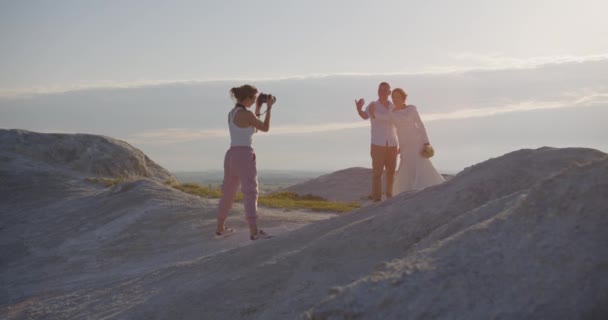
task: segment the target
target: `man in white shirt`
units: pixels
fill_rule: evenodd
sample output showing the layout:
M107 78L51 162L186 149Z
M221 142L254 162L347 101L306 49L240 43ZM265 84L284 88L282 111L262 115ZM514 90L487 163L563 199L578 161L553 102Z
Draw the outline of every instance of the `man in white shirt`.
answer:
M364 99L360 99L356 101L357 112L361 118L365 120L370 119L371 125L371 152L373 173L372 182L372 199L375 203L381 201L382 193L382 175L386 167L386 194L387 198L391 198L393 193L393 188L398 152L398 140L395 128L389 120L383 120L376 118L370 118L370 107L375 104L375 114L389 113L393 110L394 106L388 98L391 93L390 85L385 82L381 82L378 88L378 100L370 103L363 112L362 108L365 103Z

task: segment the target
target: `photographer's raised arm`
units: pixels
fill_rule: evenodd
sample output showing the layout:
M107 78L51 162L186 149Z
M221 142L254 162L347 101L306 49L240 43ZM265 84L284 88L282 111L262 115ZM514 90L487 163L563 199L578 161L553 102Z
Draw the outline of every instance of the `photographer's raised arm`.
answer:
M269 106L265 114L265 118L263 122L252 113L250 113L249 124L254 127L258 130L265 132L268 132L270 128L271 108Z
M250 113L249 119L249 124L259 130L264 132L268 132L270 128L271 109L276 100L272 95L268 95L268 98L266 102L267 108L265 115L265 118L263 122L257 117L260 113L262 104L259 99L256 102L256 115Z
M264 121L259 120L254 113L250 111L239 111L235 116L234 121L237 125L237 126L242 128L253 127L260 131L267 132L270 127L270 107L266 113Z

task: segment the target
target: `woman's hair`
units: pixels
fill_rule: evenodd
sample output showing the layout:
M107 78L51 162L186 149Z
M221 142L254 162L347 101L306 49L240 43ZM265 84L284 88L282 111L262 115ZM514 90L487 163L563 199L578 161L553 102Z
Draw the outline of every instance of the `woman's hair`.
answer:
M399 88L395 88L394 90L393 88L393 92L395 92L404 100L406 99L407 95L405 91L403 89Z
M237 102L241 102L247 98L250 97L255 96L258 92L257 88L251 85L247 84L246 84L239 87L234 87L228 92L230 92L230 96L236 100Z

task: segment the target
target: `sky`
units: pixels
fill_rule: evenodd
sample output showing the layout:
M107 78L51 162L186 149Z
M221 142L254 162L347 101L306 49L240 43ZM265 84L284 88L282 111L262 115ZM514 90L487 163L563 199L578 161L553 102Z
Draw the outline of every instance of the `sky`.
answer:
M2 55L0 62L0 89L9 90L36 88L66 88L85 85L129 84L183 80L256 79L343 73L406 73L445 69L496 66L523 63L528 60L588 56L608 53L608 20L603 16L608 10L608 2L599 0L553 1L525 0L494 1L480 0L446 1L367 1L355 0L293 1L289 0L263 1L70 1L2 1L0 5L0 43Z
M375 99L377 83L388 79L394 87L404 87L420 110L438 155L432 161L443 171L457 171L493 156L521 148L549 145L591 147L608 151L606 130L600 120L607 115L608 73L608 20L603 16L608 10L607 1L488 1L480 0L448 1L357 1L10 1L0 0L0 128L15 128L45 132L78 132L108 135L132 143L171 171L221 169L221 159L228 144L223 116L232 103L227 94L228 88L248 82L279 96L271 133L255 137L259 168L334 170L351 166L369 166L369 123L357 119L352 100L362 97L369 101Z

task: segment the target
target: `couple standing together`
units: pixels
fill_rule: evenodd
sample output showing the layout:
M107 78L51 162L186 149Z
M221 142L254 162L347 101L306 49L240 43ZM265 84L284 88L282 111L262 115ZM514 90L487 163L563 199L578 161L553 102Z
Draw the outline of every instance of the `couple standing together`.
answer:
M407 95L403 89L397 88L391 91L390 85L383 81L378 88L378 100L369 103L365 110L362 109L365 103L364 99L355 100L358 115L365 120L370 119L371 125L371 153L373 174L372 179L372 201L379 202L382 198L382 175L386 169L386 183L385 190L387 199L404 191L421 189L444 182L445 180L436 170L429 159L433 154L425 128L418 113L416 106L406 104ZM399 168L397 171L397 154L400 158ZM392 102L388 99L390 95Z

